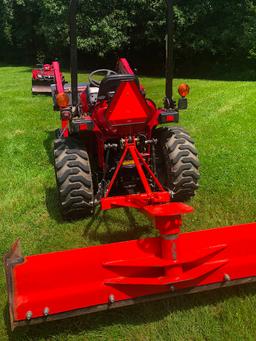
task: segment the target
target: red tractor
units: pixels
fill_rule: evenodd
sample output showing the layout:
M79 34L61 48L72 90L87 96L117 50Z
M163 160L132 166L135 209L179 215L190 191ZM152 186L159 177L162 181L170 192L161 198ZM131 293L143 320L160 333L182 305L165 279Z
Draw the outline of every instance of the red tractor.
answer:
M87 216L93 213L95 207L106 194L117 195L135 194L142 192L144 188L136 164L131 155L127 156L120 165L119 173L111 183L126 145L133 145L138 151L159 181L161 185L169 194L173 201L187 201L194 195L198 186L199 170L199 163L196 149L193 140L183 128L172 126L179 121L179 111L174 102L167 97L165 108L157 108L154 102L147 97L143 87L125 59L121 58L117 64L116 71L104 69L94 71L90 74L88 83L74 87L79 91L73 91L72 101L62 86L58 64L53 62L57 82L55 100L55 105L59 106L62 125L54 144L55 169L61 210L65 217ZM182 97L179 105L186 106L185 96L188 92L188 87L184 83L178 88ZM150 188L153 192L158 189L152 180L152 176L148 171L146 175ZM98 81L101 74L102 80Z
M118 60L115 70L102 69L96 70L89 74L88 83L77 84L76 45L76 35L73 24L70 31L71 37L71 74L72 86L64 88L58 63L53 61L56 83L54 95L54 107L59 109L62 124L54 144L55 169L61 210L63 215L67 218L87 216L93 213L94 208L107 193L113 195L123 195L140 193L146 188L140 180L140 174L131 155L127 155L125 160L120 163L126 145L133 145L143 158L146 165L151 168L154 175L173 201L185 202L193 197L198 187L199 171L199 164L198 155L193 141L188 132L174 124L179 121L179 109L186 109L187 105L186 96L190 90L187 84L181 84L179 88L180 98L177 107L172 98L172 36L170 31L168 42L169 46L166 67L166 95L164 108L157 108L156 104L146 96L144 88L126 60L122 57ZM146 178L149 183L149 188L154 192L160 189L155 184L152 178L151 172L146 172ZM118 168L118 174L114 173Z
M54 144L55 169L61 208L64 216L70 218L92 214L97 204L104 211L114 208L127 207L135 208L152 220L154 226L159 232L158 237L134 240L38 255L23 257L18 242L14 243L10 251L4 258L7 283L10 317L12 328L120 307L146 301L209 290L256 281L255 223L187 233L181 233L182 216L194 210L182 202L193 196L198 186L199 166L196 149L190 136L181 128L161 124L178 122L178 109L187 107L185 96L189 88L183 83L179 88L181 98L177 108L172 98L171 46L172 16L172 1L168 1L168 48L165 108L159 108L146 96L145 91L125 59L119 59L116 70L97 70L90 74L88 84L77 85L76 43L75 17L77 1L71 0L70 8L71 18L71 56L72 96L65 92L58 62L53 62L56 84L54 104L60 111L62 125ZM100 73L105 75L100 82L95 76Z
M55 83L54 69L52 65L53 64L37 64L36 68L32 70L32 94L51 94L51 85ZM64 77L61 73L61 78L64 85L65 81Z

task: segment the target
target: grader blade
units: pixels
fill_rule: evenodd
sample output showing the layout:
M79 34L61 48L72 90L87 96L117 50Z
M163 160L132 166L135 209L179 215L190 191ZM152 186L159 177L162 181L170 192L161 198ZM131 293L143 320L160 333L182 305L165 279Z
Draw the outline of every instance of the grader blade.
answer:
M51 95L51 84L48 82L44 82L38 83L38 82L36 83L32 83L32 93L33 95L40 94L44 94Z
M128 241L46 254L28 256L23 258L19 250L19 243L15 244L4 260L8 286L8 294L12 329L17 326L33 324L43 322L120 307L146 301L151 301L183 294L188 294L256 281L256 223L179 234L165 234L161 233L160 237Z

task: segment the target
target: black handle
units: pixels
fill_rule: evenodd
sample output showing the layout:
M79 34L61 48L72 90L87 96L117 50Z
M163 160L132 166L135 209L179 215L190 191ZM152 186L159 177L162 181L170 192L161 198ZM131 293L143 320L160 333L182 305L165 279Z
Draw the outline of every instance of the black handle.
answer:
M173 74L174 66L173 45L173 36L174 32L173 15L173 6L174 0L166 0L167 2L167 26L166 31L167 35L166 40L166 61L165 70L166 84L165 97L166 95L165 104L165 108L167 108L174 107L174 103L172 98L173 96Z
M77 26L76 17L78 4L78 0L70 0L69 11L69 25L70 47L70 64L71 80L72 102L72 106L77 106L78 102L78 90L77 67Z

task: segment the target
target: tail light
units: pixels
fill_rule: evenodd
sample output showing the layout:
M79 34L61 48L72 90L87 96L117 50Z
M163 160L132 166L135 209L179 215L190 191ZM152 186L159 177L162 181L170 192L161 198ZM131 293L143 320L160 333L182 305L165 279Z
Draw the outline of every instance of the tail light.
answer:
M161 124L171 122L179 122L179 115L178 111L171 109L167 110L163 110L159 111L159 123Z

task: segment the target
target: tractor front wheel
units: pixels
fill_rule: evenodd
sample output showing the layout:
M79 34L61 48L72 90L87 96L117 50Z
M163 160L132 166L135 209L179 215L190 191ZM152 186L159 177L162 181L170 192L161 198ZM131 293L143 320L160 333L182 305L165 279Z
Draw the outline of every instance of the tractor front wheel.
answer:
M160 181L164 187L172 193L173 199L175 201L185 202L195 195L195 191L198 189L199 171L199 163L198 154L193 141L187 132L183 128L177 127L163 127L156 129L155 134L158 141L156 150L157 164L157 171Z
M65 139L57 138L54 143L54 164L59 197L60 208L62 214L65 219L75 219L85 217L93 214L93 182L90 161L86 148L74 139L72 138Z

